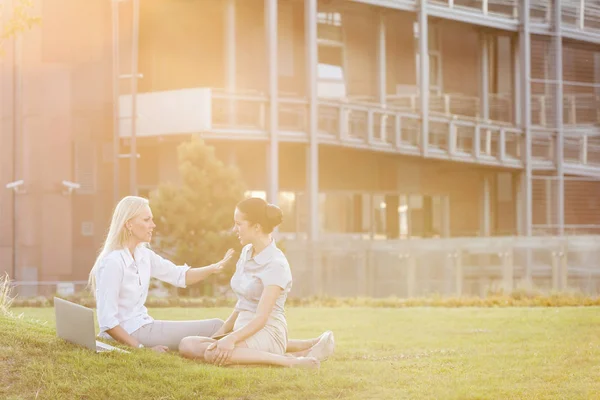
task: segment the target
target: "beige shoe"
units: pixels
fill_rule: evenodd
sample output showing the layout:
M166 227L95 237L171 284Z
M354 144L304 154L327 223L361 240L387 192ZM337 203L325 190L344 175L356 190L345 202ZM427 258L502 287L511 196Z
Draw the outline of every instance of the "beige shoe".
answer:
M307 355L307 357L314 357L320 361L324 361L328 359L334 352L335 347L335 343L334 336L332 331L326 331L320 336L317 342L310 350Z

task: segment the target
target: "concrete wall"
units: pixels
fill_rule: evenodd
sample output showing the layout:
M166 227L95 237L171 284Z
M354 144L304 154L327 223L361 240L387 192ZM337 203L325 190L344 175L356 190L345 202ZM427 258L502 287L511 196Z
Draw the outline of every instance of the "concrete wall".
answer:
M140 23L140 51L139 70L145 77L140 82L140 91L156 91L177 89L191 87L225 87L225 1L217 0L183 1L147 0L141 1ZM127 48L127 41L123 40L122 55L130 54ZM122 66L126 72L128 60L124 58ZM124 39L127 31L123 31ZM127 18L125 11L123 18Z
M105 218L108 201L106 187L110 166L102 163L102 147L111 138L111 99L110 4L101 0L81 2L74 0L34 0L35 11L44 22L22 36L20 66L15 76L10 67L15 54L8 52L2 70L3 117L2 142L2 168L0 172L3 185L14 178L24 180L26 193L16 196L16 230L18 278L48 280L85 276L99 244L98 237L81 236L82 222L88 221L100 226L99 222ZM12 260L12 206L9 191L2 190L2 224L0 228L0 263L5 270L7 261ZM12 89L15 77L21 81L20 128L17 133L16 152L12 153ZM65 196L61 180L80 181L85 189L94 192L87 195ZM13 174L12 163L17 167Z

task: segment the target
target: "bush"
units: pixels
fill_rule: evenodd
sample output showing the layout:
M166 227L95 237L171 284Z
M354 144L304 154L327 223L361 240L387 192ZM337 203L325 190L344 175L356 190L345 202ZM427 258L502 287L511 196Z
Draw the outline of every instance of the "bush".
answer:
M383 308L434 307L454 308L461 307L549 307L600 306L600 297L586 296L580 293L555 293L548 295L531 295L523 296L523 292L518 292L513 295L491 295L487 297L446 297L436 296L416 298L399 298L395 297L383 298L338 298L329 296L300 298L288 298L287 307L360 307ZM149 297L146 302L146 306L150 308L182 307L191 308L208 308L221 307L232 308L235 304L235 299L224 297ZM53 307L52 298L36 297L34 298L17 298L13 300L12 307ZM95 300L91 295L85 293L66 297L65 299L95 309Z

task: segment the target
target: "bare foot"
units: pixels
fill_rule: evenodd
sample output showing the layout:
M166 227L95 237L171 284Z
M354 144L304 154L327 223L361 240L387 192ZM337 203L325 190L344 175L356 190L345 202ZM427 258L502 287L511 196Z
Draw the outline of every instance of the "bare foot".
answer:
M292 368L297 368L318 369L320 366L320 361L313 357L299 357L295 359L295 360L291 365Z

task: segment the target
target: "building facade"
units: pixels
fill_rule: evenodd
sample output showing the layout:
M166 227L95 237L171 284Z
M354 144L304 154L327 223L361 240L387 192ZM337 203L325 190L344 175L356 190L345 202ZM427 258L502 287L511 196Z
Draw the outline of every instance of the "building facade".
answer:
M104 236L115 200L127 194L147 195L162 182L177 181L177 146L194 134L202 136L224 161L237 165L252 192L280 205L287 217L279 232L290 240L315 242L335 238L394 241L411 238L557 235L600 232L600 94L600 3L596 0L575 1L557 0L442 0L436 1L380 0L349 1L335 0L134 0L115 2L99 0L36 0L36 10L44 22L7 45L1 67L0 179L3 185L23 179L21 187L3 189L0 195L0 267L20 280L84 280ZM66 180L81 185L75 191L61 183Z

